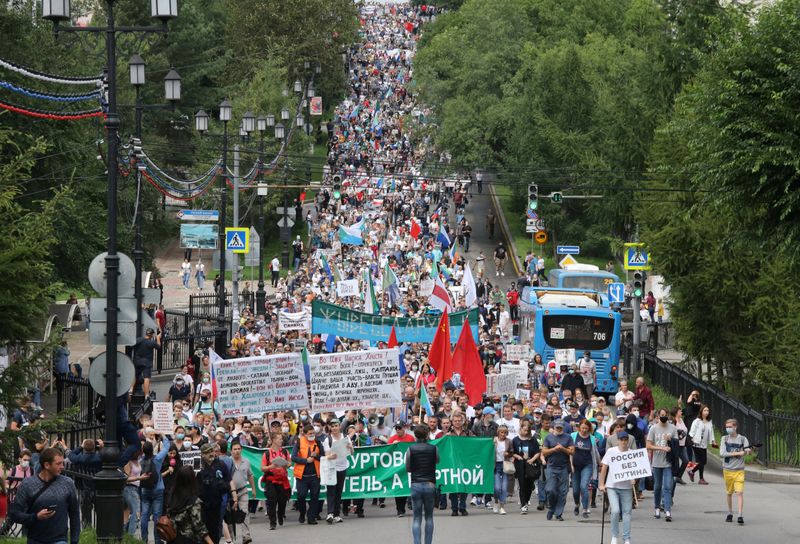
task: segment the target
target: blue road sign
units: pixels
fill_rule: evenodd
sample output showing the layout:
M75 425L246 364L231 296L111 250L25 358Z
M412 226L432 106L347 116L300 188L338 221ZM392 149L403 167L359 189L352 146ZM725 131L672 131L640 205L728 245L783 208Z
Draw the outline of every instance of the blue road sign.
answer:
M649 252L644 243L625 243L625 257L624 268L627 270L650 270L649 256Z
M185 221L219 221L219 210L197 210L185 209L177 212L178 218Z
M249 248L249 228L225 228L226 249L235 253L247 253Z
M624 283L609 283L607 289L608 299L610 303L624 303Z
M557 254L561 254L580 255L580 246L575 246L561 245L557 247Z
M537 220L538 216L536 212L532 209L528 208L526 212L527 217L528 219Z

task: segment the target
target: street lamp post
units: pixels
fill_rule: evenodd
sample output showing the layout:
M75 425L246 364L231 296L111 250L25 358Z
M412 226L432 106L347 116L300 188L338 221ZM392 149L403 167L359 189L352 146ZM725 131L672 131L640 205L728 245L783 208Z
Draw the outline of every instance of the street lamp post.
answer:
M256 315L266 314L266 306L265 301L266 297L264 279L264 257L263 250L265 241L266 233L264 226L264 200L268 193L268 188L267 184L263 182L264 156L264 135L267 129L275 126L275 116L270 114L266 117L259 117L257 120L257 127L260 136L259 145L259 172L260 180L257 187L257 192L259 199L259 249L258 253L259 263L259 274L258 287L256 293Z
M119 470L118 412L119 402L117 385L118 371L118 281L120 261L117 251L117 168L119 119L117 110L116 83L116 33L121 32L167 32L167 21L177 16L177 0L155 0L151 2L151 16L163 23L158 27L116 27L114 13L115 0L106 0L107 12L106 26L92 27L60 26L71 19L70 0L42 0L42 17L53 21L55 32L85 32L104 35L106 48L107 106L105 123L108 157L107 180L107 254L105 260L107 292L106 327L106 393L104 446L101 451L102 468L95 476L97 524L97 539L103 542L121 540L123 535L122 514L124 509L122 493L126 478L123 472Z
M155 104L143 105L139 91L146 81L145 72L145 63L140 55L134 54L129 61L130 83L135 89L135 131L134 152L141 152L142 124L143 109L167 108L174 108L176 101L180 100L181 88L181 78L174 69L170 69L164 81L167 104ZM137 183L136 192L134 226L134 246L133 251L135 270L135 295L137 308L136 323L136 335L137 339L143 336L142 314L143 296L142 275L144 254L141 234L142 214L141 205L142 173L145 164L139 164L137 169L136 178ZM141 158L137 156L137 161Z
M228 325L225 319L225 279L226 263L225 234L227 199L227 165L228 143L228 124L232 116L232 106L226 98L219 106L219 118L223 125L223 151L221 164L219 169L220 173L221 200L218 227L218 234L220 282L217 293L218 297L218 306L217 327L215 333L215 351L220 355L225 353L227 345L227 333ZM199 110L195 115L195 128L201 135L208 131L209 115L203 110Z

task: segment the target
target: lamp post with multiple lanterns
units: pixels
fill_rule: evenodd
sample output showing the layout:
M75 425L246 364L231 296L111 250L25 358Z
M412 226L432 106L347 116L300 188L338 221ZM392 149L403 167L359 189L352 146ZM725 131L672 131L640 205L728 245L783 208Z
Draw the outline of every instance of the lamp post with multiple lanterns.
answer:
M123 491L125 476L118 468L119 448L118 423L120 408L117 383L118 377L118 317L119 295L118 282L120 259L117 250L117 181L118 131L120 123L117 110L116 65L116 37L119 32L147 33L154 32L167 32L167 22L177 16L177 0L151 0L151 16L161 22L161 26L147 27L130 27L116 26L114 15L115 0L106 0L106 25L94 27L61 26L71 20L71 0L42 0L42 17L53 22L55 32L85 32L104 36L106 49L107 107L105 123L108 152L107 185L107 252L105 263L107 292L106 327L106 374L105 389L106 397L104 446L101 451L102 469L95 476L97 524L97 539L104 542L121 539L123 535Z

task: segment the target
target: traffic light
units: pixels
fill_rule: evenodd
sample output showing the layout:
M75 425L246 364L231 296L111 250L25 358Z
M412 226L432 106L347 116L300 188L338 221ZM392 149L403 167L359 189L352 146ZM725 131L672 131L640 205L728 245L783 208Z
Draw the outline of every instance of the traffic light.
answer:
M634 271L633 278L633 296L637 298L641 298L643 296L645 288L645 280L644 271Z
M532 210L536 210L538 206L538 186L535 184L529 184L528 189L528 207Z
M332 177L333 185L333 198L337 200L341 199L341 187L342 175L336 174Z

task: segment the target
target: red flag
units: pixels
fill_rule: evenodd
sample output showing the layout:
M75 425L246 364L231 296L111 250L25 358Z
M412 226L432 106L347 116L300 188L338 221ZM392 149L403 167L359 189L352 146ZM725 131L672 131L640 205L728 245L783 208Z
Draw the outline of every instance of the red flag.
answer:
M418 239L418 238L421 233L421 228L417 222L412 218L411 223L410 234L415 240Z
M406 22L404 26L407 31L407 32L412 33L414 29L414 27L413 23L409 22Z
M452 374L452 356L450 348L450 333L449 318L446 309L442 314L438 327L429 351L428 357L430 365L435 371L437 376L436 385L438 390L441 390L444 382L450 378Z
M398 342L397 339L394 325L393 324L390 334L387 347L390 349L398 346Z
M460 335L452 356L452 370L459 373L471 406L480 403L483 395L486 391L486 380L481 359L470 328L468 319L465 318Z

